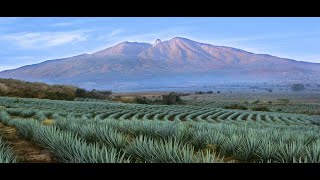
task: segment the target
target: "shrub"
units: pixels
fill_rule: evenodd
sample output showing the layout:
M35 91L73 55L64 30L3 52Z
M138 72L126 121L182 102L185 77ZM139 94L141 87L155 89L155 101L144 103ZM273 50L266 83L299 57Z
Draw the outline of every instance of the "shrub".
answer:
M252 104L256 104L260 103L260 100L259 99L254 101L253 100Z
M277 100L285 104L287 104L291 101L288 99L284 99L281 98Z
M149 101L147 99L140 96L136 96L138 97L135 97L134 101L139 104L148 104Z
M180 93L177 95L182 96L188 96L192 94L188 93Z
M249 109L245 106L236 104L231 104L233 105L229 105L225 106L225 109L235 109L245 110Z
M162 95L163 99L163 103L168 105L177 104L181 103L182 101L180 97L177 93L173 92L172 92L168 95Z
M270 109L268 107L264 106L261 106L257 107L253 107L252 110L257 111L270 111Z
M195 94L206 94L204 92L200 91L196 91Z

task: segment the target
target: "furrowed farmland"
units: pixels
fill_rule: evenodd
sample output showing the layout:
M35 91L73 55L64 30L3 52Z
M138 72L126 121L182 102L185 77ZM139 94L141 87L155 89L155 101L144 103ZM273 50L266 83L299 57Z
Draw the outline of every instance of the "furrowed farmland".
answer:
M311 116L304 114L297 114L216 108L209 105L204 106L182 105L158 105L130 104L114 102L87 102L52 100L0 97L0 163L34 162L41 157L44 162L77 163L240 163L244 162L257 163L320 163L320 130L319 125ZM26 147L30 146L29 150L38 153L31 158L20 152L22 147L17 146L23 141Z

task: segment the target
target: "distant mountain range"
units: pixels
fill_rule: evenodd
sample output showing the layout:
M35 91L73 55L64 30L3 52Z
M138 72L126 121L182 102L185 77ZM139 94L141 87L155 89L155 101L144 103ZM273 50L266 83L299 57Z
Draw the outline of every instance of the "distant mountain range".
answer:
M193 41L189 39L178 37L165 41L157 39L154 44L131 42L123 42L92 54L84 54L67 58L50 60L37 64L24 66L19 68L0 72L0 77L7 78L12 78L31 81L41 81L49 83L72 84L87 88L104 89L136 89L143 88L174 87L195 86L201 84L212 84L217 83L240 82L319 82L320 78L320 64L312 63L277 57L265 54L257 54L234 48L222 46L217 46Z

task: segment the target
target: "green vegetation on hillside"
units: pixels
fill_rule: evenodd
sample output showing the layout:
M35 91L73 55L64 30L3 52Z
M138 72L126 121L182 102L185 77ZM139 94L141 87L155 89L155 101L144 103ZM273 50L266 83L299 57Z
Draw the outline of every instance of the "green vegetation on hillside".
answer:
M54 100L73 100L76 98L84 98L103 99L107 99L112 92L110 91L99 91L95 90L89 91L74 86L64 85L49 85L44 83L34 82L28 82L19 80L11 79L0 79L0 96L18 97L27 98L51 99Z

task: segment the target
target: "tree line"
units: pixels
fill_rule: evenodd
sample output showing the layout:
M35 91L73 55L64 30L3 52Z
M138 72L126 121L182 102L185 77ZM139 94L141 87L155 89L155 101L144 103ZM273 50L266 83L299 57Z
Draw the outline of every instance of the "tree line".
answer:
M108 99L112 92L110 91L104 91L94 90L88 91L84 89L75 86L67 85L49 85L45 83L33 82L29 82L13 79L4 79L0 78L0 96L16 97L29 98L50 99L55 100L73 100L76 98L81 98L104 99Z

